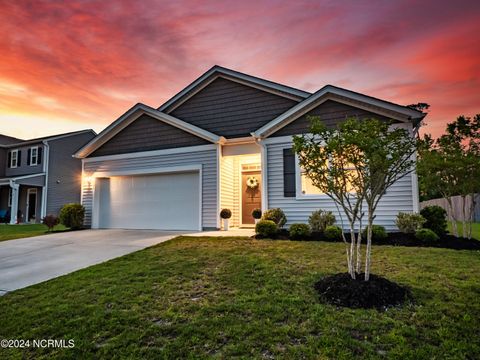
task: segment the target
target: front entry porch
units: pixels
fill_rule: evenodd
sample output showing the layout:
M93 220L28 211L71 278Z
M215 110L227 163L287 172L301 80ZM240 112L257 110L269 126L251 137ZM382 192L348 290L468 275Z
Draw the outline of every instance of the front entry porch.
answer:
M9 179L2 179L0 182L0 222L13 224L30 223L40 223L42 218L45 216L44 211L43 200L45 188L43 185L44 177L33 177L31 178L18 179L13 178Z
M220 198L221 209L227 208L232 211L232 215L229 226L236 228L252 228L255 224L255 220L252 215L252 211L257 208L262 209L262 175L261 156L257 145L253 144L247 148L242 148L251 150L246 154L235 154L242 151L234 151L234 147L224 147L221 162L220 181L221 189L221 200Z

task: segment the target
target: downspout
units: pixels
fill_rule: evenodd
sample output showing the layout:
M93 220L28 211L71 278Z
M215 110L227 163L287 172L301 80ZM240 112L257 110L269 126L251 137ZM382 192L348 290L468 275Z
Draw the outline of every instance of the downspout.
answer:
M262 213L268 209L268 177L267 154L267 147L263 142L261 138L255 136L254 133L251 133L252 137L253 137L256 144L260 146L261 152L261 184L262 182L261 207Z
M42 201L41 218L45 217L46 216L47 206L48 186L49 174L49 149L50 151L49 145L47 140L42 141L45 147L44 155L43 170L45 174L45 184L43 188L42 197Z

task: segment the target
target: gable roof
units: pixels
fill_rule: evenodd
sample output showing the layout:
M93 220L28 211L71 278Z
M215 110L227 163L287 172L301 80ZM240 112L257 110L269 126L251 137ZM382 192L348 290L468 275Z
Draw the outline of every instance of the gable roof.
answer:
M322 88L304 100L277 117L251 134L257 138L263 138L268 136L290 123L313 108L328 100L332 100L360 108L403 122L410 122L419 123L427 114L407 107L352 91L331 85L327 85Z
M81 130L70 132L52 135L36 138L25 140L15 139L18 141L14 142L0 145L0 147L9 148L22 146L41 142L46 141L50 141L65 137L77 135L84 133L90 132L94 135L97 135L95 131L92 129L83 129L85 130Z
M269 92L298 101L300 101L310 96L311 93L271 81L267 80L215 65L210 69L158 108L158 110L167 113L169 113L213 81L219 77L257 88L261 90Z
M145 114L153 118L192 134L209 141L216 143L222 140L220 136L183 121L179 119L164 113L142 103L138 103L117 119L83 147L74 154L74 157L79 158L85 158L101 146L142 115Z
M17 138L1 134L0 135L0 145L7 145L17 143L24 141L24 140Z

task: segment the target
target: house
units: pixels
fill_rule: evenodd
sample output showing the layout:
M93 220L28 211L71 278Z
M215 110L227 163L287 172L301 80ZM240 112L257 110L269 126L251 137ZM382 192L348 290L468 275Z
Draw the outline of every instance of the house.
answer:
M86 209L86 223L94 228L116 228L194 230L220 228L219 212L224 207L232 210L231 226L252 226L254 220L251 215L253 209L283 208L288 220L287 225L296 222L306 222L311 212L321 208L338 213L334 203L311 184L298 165L295 155L291 150L293 135L309 132L308 115L319 115L327 125L333 126L347 117L373 117L384 120L392 120L397 125L413 131L419 125L425 114L407 107L330 85L311 93L221 67L216 65L157 109L143 104L136 104L75 154L83 161L82 202ZM388 191L378 208L376 222L393 230L395 216L400 211L409 212L418 210L418 195L416 174L403 178Z
M72 157L75 152L97 135L93 130L84 130L28 140L23 140L3 135L0 135L0 217L3 222L9 222L13 224L27 222L39 223L46 214L57 214L62 206L66 203L80 201L81 183L81 161Z

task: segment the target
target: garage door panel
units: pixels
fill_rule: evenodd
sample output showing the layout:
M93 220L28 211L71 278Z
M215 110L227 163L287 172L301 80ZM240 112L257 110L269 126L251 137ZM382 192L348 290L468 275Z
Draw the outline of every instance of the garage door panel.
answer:
M99 222L100 227L109 228L148 229L183 230L198 230L200 226L200 197L199 176L198 172L155 175L127 176L112 177L104 180L100 187Z

